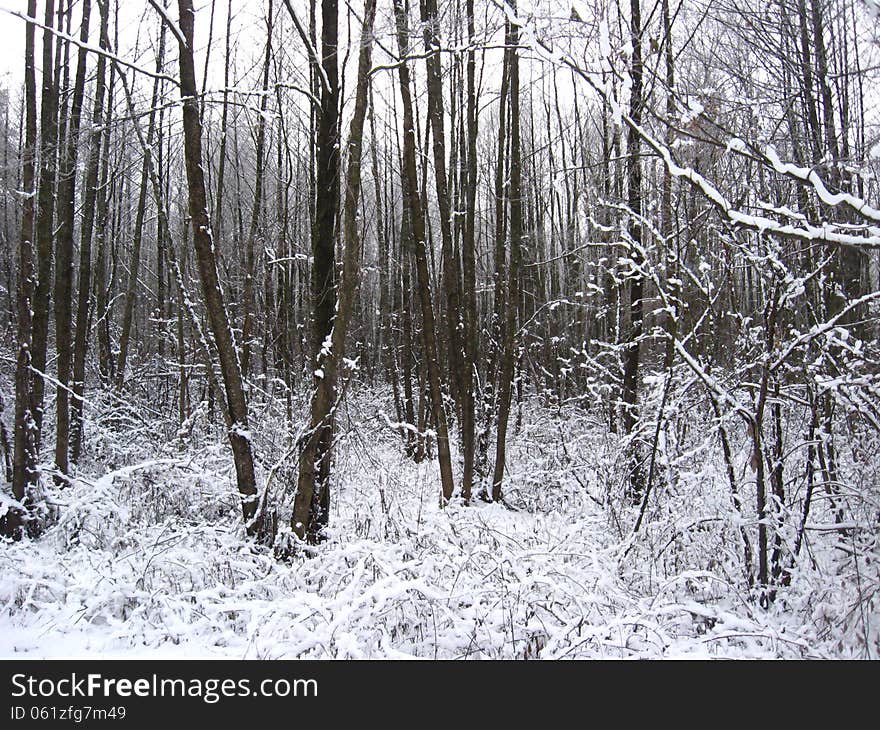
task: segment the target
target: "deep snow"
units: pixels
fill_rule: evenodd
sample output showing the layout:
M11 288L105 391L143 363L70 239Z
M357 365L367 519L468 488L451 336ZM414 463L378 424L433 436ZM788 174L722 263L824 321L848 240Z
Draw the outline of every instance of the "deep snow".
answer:
M89 454L75 487L51 491L60 519L40 539L0 545L0 656L38 658L667 658L876 657L878 652L878 577L876 549L857 561L832 546L834 538L819 530L802 570L769 610L760 609L745 581L737 542L738 526L719 466L709 459L709 430L676 441L671 433L664 441L665 463L676 485L658 490L644 530L630 538L636 509L614 499L602 506L605 493L616 493L619 444L600 424L575 409L558 415L527 401L522 429L514 435L507 503L439 506L436 462L412 463L369 397L352 396L340 419L330 536L313 557L295 556L288 564L244 540L230 463L222 435L208 431L184 446L144 427L136 438L92 414ZM266 452L269 438L280 454L279 426L270 415L250 428ZM283 465L272 479L272 499L289 508ZM262 480L273 463L264 459Z

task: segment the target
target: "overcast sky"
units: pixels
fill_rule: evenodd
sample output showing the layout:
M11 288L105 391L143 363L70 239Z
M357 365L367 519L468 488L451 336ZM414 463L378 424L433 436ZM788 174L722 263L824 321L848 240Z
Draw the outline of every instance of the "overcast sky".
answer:
M119 55L127 60L136 62L135 57L143 57L145 67L152 68L154 57L150 37L155 35L159 17L146 1L119 0L120 28ZM23 76L24 66L25 20L9 14L9 10L24 14L27 8L25 0L0 0L0 85L9 87L18 86ZM233 42L237 44L237 55L246 65L252 53L262 53L262 43L248 43L248 36L264 27L262 21L266 5L263 0L233 0L233 21L232 28ZM222 59L227 0L217 0L214 21L214 36L212 44L211 82L222 82ZM204 51L207 44L210 19L210 0L196 1L197 14L196 25L197 56ZM90 29L90 43L97 45L100 19L97 3L93 1ZM38 78L41 71L41 41L42 29L36 30L36 63ZM72 35L79 36L80 0L74 0L75 6ZM41 21L44 4L39 0L37 14ZM176 20L176 2L169 15ZM173 50L173 38L169 35L169 51ZM302 0L294 0L294 6L299 6ZM200 68L203 60L197 59L197 63ZM276 13L281 3L276 3ZM92 55L90 63L95 63Z
M11 86L13 82L17 84L17 79L23 75L24 57L25 22L4 12L0 12L0 65L0 86ZM0 11L11 9L21 12L26 11L26 3L13 0L0 0Z

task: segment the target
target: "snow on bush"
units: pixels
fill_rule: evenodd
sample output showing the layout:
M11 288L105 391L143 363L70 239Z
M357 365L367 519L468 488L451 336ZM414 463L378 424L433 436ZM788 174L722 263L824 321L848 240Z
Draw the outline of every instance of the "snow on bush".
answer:
M757 607L743 573L739 526L718 458L710 461L712 429L668 428L658 463L663 476L639 534L631 534L636 509L617 497L624 482L621 443L591 416L576 409L555 414L527 401L521 430L513 437L507 504L439 505L436 462L413 463L371 405L353 395L341 416L330 538L309 557L300 554L285 562L244 540L231 465L221 433L196 430L189 444L158 436L133 443L100 418L89 423L93 438L85 461L98 476L80 476L70 488L50 492L59 509L58 521L40 538L0 546L1 651L4 656L225 656L251 658L582 658L875 656L878 649L878 548L860 544L858 561L837 549L810 551L802 574L767 612ZM269 412L252 430L262 452L262 479L274 463L267 455L285 427ZM283 468L274 476L273 499L279 500L281 521L292 500Z

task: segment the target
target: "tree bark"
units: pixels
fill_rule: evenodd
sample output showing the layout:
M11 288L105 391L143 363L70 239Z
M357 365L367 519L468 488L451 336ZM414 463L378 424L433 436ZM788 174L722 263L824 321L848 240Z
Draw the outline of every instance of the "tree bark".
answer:
M488 456L490 432L497 411L498 401L498 367L504 334L505 288L507 220L506 214L508 185L506 152L508 143L507 110L509 103L509 72L511 60L511 49L505 48L503 59L499 101L496 165L494 178L493 285L493 307L487 340L486 368L484 377L482 426L478 438L477 469L482 477L488 474Z
M25 192L21 221L19 255L17 354L15 382L15 406L13 470L13 497L22 503L28 492L38 481L35 425L32 408L31 345L33 331L32 310L35 287L35 267L33 242L35 215L35 161L37 141L35 59L35 32L33 24L27 22L25 30L25 137L22 152L22 178L21 189ZM36 16L36 0L28 0L28 16ZM19 525L8 525L15 529Z
M79 265L77 306L73 361L71 413L70 458L76 464L81 454L83 434L83 398L85 382L85 363L88 346L89 314L91 293L92 255L92 240L97 204L103 130L106 57L100 54L97 61L95 89L89 152L83 184L84 196ZM109 21L109 8L99 2L101 17L100 46L104 48ZM107 162L105 153L104 160L105 171ZM106 182L106 173L100 180Z
M314 75L320 79L320 108L317 113L316 147L315 214L311 235L313 266L311 274L312 316L311 347L313 398L312 414L316 412L316 402L324 399L328 385L320 382L325 375L319 364L331 348L331 336L336 303L335 247L339 201L339 106L338 51L338 0L321 0L322 19L320 61L310 52L311 65ZM329 485L332 438L332 422L326 418L317 422L301 442L299 467L292 525L294 534L310 543L317 542L326 519L321 513L329 506ZM287 7L298 29L303 31L289 1Z
M422 0L421 5L426 53L428 120L430 126L436 194L440 217L443 287L446 297L446 335L448 346L447 358L454 401L461 412L464 387L463 368L460 268L454 249L451 224L452 212L446 164L446 145L441 58L437 31L438 15L436 0Z
M244 315L242 328L241 363L243 377L247 379L251 365L251 341L253 333L256 304L254 290L255 262L255 252L258 238L263 239L260 223L262 206L265 159L266 113L268 106L268 90L269 71L272 49L273 1L268 2L267 39L262 74L262 84L259 109L259 114L255 153L256 157L256 167L254 181L254 197L245 255Z
M506 48L509 55L510 151L509 199L510 203L510 254L507 272L508 277L504 329L499 380L496 456L492 482L492 501L500 501L503 495L502 486L506 464L506 442L516 358L515 353L517 317L519 306L519 270L523 232L522 179L520 125L520 92L518 47L519 39L518 25L508 21L507 29ZM512 11L516 12L515 0L511 4Z
M257 504L256 481L246 402L238 356L221 289L209 220L202 162L201 139L202 134L193 55L194 41L194 13L192 0L178 0L180 23L183 39L179 40L180 85L183 104L184 148L189 207L197 264L208 317L218 351L228 410L231 420L228 435L233 454L244 523L248 536L255 536L258 530L254 520Z
M437 350L435 319L432 302L426 243L424 214L420 198L416 164L416 150L410 76L408 65L404 60L398 67L399 81L403 110L403 175L406 179L407 199L404 204L409 213L414 243L414 251L422 318L422 335L430 392L432 410L437 437L438 456L441 475L442 503L448 502L453 496L454 480L449 445L447 421L442 397L441 374ZM394 0L394 6L400 55L405 58L408 53L408 34L406 13L401 0Z
M477 147L478 126L477 93L475 82L475 45L474 0L466 0L468 47L466 66L467 104L465 114L467 147L465 177L462 183L465 187L465 220L462 247L462 260L464 292L463 311L464 337L464 359L462 375L462 394L461 398L462 420L460 428L463 459L462 496L465 502L470 501L473 485L475 466L475 402L474 381L478 358L476 256L476 198L478 182Z
M62 150L60 162L58 194L58 216L59 228L56 241L55 296L54 303L56 330L57 369L55 466L57 483L63 484L69 471L70 435L70 380L73 355L71 347L72 333L72 304L73 248L75 201L75 186L77 167L79 134L81 122L86 66L86 48L79 47L72 102L68 119L66 137ZM80 39L82 43L88 42L91 11L91 0L83 0Z
M43 37L41 106L40 113L40 172L37 205L36 235L37 279L33 307L32 359L33 381L31 392L31 411L34 422L34 441L37 454L40 448L43 417L43 405L45 388L44 375L46 369L48 340L52 263L52 245L55 205L56 161L58 95L54 74L53 54L54 0L46 0Z
M366 0L361 36L355 104L347 145L348 163L345 191L343 271L337 299L336 316L332 324L329 347L322 345L315 355L315 386L312 398L309 431L305 437L300 455L297 493L294 506L293 529L298 537L312 543L320 539L320 531L329 521L330 467L334 414L337 403L337 381L342 368L345 352L345 339L357 292L360 270L361 243L358 229L361 182L362 139L367 108L376 0ZM326 54L337 40L329 37L327 45L322 44L322 52ZM324 118L323 113L319 126L319 139L323 139ZM319 149L319 161L323 159L323 149ZM324 204L319 200L319 217ZM335 83L335 75L327 77ZM325 179L319 174L319 181Z
M631 436L638 422L637 396L640 359L640 343L643 326L643 276L640 269L643 263L641 211L642 205L642 178L640 148L640 137L634 126L629 126L627 132L627 203L629 210L629 220L627 225L628 253L633 272L629 280L629 306L630 320L623 351L622 424L627 435ZM634 125L641 125L643 108L642 88L643 74L640 0L630 0L630 26L632 46L631 66L630 115ZM636 446L634 441L630 447L630 463L629 494L637 504L643 495L644 478Z

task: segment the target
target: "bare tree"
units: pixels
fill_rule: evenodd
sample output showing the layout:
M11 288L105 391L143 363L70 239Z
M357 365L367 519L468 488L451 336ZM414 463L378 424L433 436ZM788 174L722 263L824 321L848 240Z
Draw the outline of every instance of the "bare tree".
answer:
M83 98L85 86L87 51L81 46L77 55L77 65L72 100L60 157L58 193L58 217L59 223L56 241L55 294L55 309L57 364L55 467L57 471L56 477L62 484L69 470L70 431L71 427L70 398L71 370L73 362L72 337L73 240L74 234L75 188ZM80 40L84 46L88 41L91 10L91 0L83 0Z
M102 129L104 113L106 78L106 57L100 54L97 60L96 77L88 157L83 182L83 216L80 235L80 251L75 335L73 357L71 413L70 457L73 462L77 461L81 453L83 434L83 397L85 385L85 366L89 340L88 336L92 278L92 242L96 216L102 142L105 133ZM103 47L108 34L109 10L105 3L100 6L101 21L99 44ZM104 170L107 165L107 153L104 157ZM106 174L101 177L106 183Z
M248 412L238 356L221 289L209 220L202 163L201 140L202 133L193 56L195 16L191 0L178 0L180 19L179 51L180 83L183 111L185 158L189 198L189 208L197 265L209 321L218 351L228 410L231 420L228 436L233 453L243 517L247 533L252 536L257 535L258 527L254 519L257 507L257 493L251 437L248 427Z
M35 75L35 27L29 23L25 28L25 135L22 153L22 188L24 192L19 249L17 359L16 364L13 475L13 495L18 502L23 502L30 488L36 484L38 479L37 462L36 428L32 407L31 346L33 329L32 316L33 298L35 289L34 234L36 188L35 163L37 140L36 83ZM36 17L36 0L28 0L28 16ZM4 534L14 533L19 525L11 525L8 518Z
M147 198L150 186L150 169L152 165L153 144L157 131L157 109L159 97L160 81L159 75L163 71L166 31L166 26L163 21L160 26L159 44L156 62L156 75L153 82L153 88L149 116L146 146L141 172L139 194L129 269L128 281L125 294L123 314L115 376L115 386L118 391L122 390L125 381L126 367L137 298L141 261L141 253L147 208Z
M408 65L405 60L398 65L399 82L403 111L403 165L402 174L407 197L405 203L409 222L412 229L414 255L422 320L422 339L426 363L433 421L436 430L438 455L441 473L441 493L443 502L449 501L453 497L454 481L449 445L448 428L443 402L440 365L438 357L434 311L431 299L431 284L428 270L427 245L423 206L418 193L419 187L416 165L416 149L410 75ZM405 59L409 51L407 14L401 0L394 0L394 6L400 55Z
M508 19L506 32L505 49L509 56L508 66L510 115L509 196L510 207L509 230L509 256L505 297L506 310L504 318L503 341L501 346L495 464L492 479L492 501L501 501L506 462L507 430L510 411L516 356L516 335L519 306L519 285L521 249L523 234L522 164L520 130L520 92L519 69L519 27L514 21ZM510 7L516 13L515 1Z
M320 540L320 530L329 520L331 448L333 435L333 419L338 400L337 385L345 358L345 340L358 286L361 246L358 225L361 183L362 140L367 108L376 0L366 0L361 36L355 103L347 144L348 156L343 229L344 253L342 276L336 300L336 313L329 331L315 351L315 381L308 432L304 435L300 453L298 485L293 514L293 529L298 538L313 542ZM336 152L323 146L334 144L337 107L336 90L336 62L334 58L337 39L335 33L335 2L322 5L324 26L322 33L322 69L330 85L324 89L319 125L318 186L318 225L329 225L332 234L332 201L321 199L334 193L332 174ZM313 247L317 268L321 246L328 245L332 257L333 239L327 240L327 231L321 231ZM329 294L322 290L316 305Z
M40 113L40 169L37 199L36 238L37 278L33 306L33 325L31 361L34 379L31 394L31 406L35 427L34 442L39 453L42 431L45 384L44 380L47 361L52 263L52 243L54 223L58 125L58 96L53 59L54 0L46 0L43 37L41 102Z

